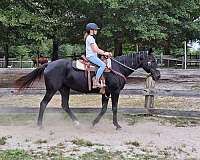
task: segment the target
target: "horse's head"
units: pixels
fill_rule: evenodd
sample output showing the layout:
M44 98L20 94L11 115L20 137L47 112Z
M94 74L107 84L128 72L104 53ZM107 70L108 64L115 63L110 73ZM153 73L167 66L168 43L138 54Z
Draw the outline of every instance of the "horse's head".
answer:
M148 73L151 73L151 75L154 81L155 79L155 81L158 80L160 77L160 72L161 71L157 70L157 63L155 55L154 56L153 51L151 47L149 50L149 51L141 53L140 56L141 67Z

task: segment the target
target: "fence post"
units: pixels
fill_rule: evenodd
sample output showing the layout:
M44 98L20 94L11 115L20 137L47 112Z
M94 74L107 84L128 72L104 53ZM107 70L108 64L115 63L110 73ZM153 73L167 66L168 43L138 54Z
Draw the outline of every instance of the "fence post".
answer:
M146 78L145 90L144 88L145 94L145 102L144 106L147 110L148 113L150 113L150 109L154 108L154 95L155 81L151 78L153 77L149 76Z
M20 68L22 68L22 56L20 56Z

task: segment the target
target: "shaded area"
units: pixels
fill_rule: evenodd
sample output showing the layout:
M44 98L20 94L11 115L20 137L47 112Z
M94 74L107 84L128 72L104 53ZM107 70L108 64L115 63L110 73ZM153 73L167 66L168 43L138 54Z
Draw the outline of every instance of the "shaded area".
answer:
M191 117L195 117L200 118L200 111L186 111L163 109L150 109L148 112L147 109L139 108L128 108L124 107L118 109L118 112L121 113L125 114L126 113L134 114L159 115L170 116ZM26 107L1 107L0 110L1 113L37 113L39 112L39 108L34 107L30 108ZM71 110L76 113L96 113L100 112L101 108L90 108L92 107L86 108L88 107L80 108L76 107L76 108L71 107ZM65 113L65 111L61 108L47 108L45 111L45 112L50 113L60 112ZM107 112L110 113L112 113L112 109L110 108L108 108Z

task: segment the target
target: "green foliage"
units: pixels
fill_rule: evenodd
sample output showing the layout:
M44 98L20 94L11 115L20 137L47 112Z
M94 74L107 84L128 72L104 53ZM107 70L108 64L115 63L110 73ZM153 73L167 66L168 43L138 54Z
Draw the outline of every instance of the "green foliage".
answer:
M192 54L190 55L196 55L200 56L200 50L191 50L188 52Z
M52 40L45 39L37 43L29 45L29 50L30 48L31 52L29 55L29 57L34 57L40 55L50 57L50 56L52 52Z
M184 48L175 48L175 46L172 50L172 54L176 57L178 58L179 57L183 57L184 55Z
M59 49L59 50L61 57L64 57L62 58L69 56L78 55L82 55L84 52L84 47L85 46L76 44L74 45L68 44L64 44L60 46Z
M20 59L21 58L28 57L31 51L32 50L28 49L30 48L24 45L20 45L18 46L14 46L10 47L9 53L11 53L9 54L13 56L11 57L16 57Z

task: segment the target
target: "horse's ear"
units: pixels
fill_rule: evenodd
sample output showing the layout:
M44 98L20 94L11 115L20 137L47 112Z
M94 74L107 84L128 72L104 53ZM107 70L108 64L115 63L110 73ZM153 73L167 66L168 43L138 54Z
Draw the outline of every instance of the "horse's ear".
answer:
M148 53L151 54L154 52L152 48L149 48L149 49Z

